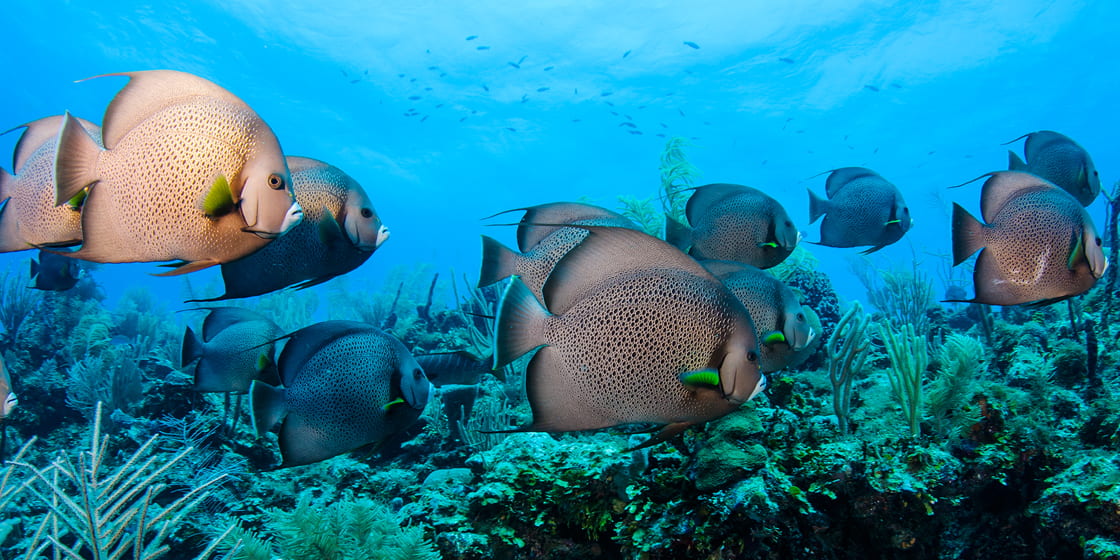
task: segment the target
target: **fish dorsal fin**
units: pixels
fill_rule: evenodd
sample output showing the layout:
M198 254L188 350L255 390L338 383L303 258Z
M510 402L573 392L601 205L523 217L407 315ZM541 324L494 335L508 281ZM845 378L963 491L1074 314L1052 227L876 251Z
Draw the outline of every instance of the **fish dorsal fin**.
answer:
M666 242L641 232L627 229L595 226L578 226L590 231L590 235L560 260L547 279L542 290L548 310L554 314L562 314L578 302L612 279L634 272L656 268L684 270L703 277L715 278L692 258Z
M1039 153L1051 146L1065 144L1076 145L1074 141L1068 137L1060 133L1047 130L1043 130L1027 134L1024 146L1024 154L1028 162L1034 162Z
M375 326L365 323L350 321L331 320L314 324L287 335L288 340L277 362L282 382L285 387L290 387L296 376L315 353L331 342L348 335L360 333L381 333Z
M698 262L714 276L718 279L723 280L732 275L737 273L754 267L739 262L723 260L702 260Z
M589 204L574 202L555 202L524 208L525 213L518 227L516 236L519 250L524 253L530 251L546 237L558 229L560 224L611 225L636 229L635 225L623 216L610 210Z
M18 174L31 156L47 141L56 140L63 120L62 114L39 119L16 127L3 134L22 128L23 131L14 149L13 160L13 173ZM74 117L96 141L100 136L100 127L86 120Z
M1012 171L1028 171L1029 167L1014 151L1008 150L1008 156L1009 162L1008 169Z
M222 331L235 324L250 321L271 321L259 313L240 307L226 306L222 307L202 308L211 310L203 323L201 334L204 342L209 342Z
M730 197L747 193L755 189L737 184L716 183L697 187L687 202L685 212L690 224L696 224L700 217L708 213L714 205Z
M210 81L188 73L170 70L153 70L109 74L93 77L116 76L127 76L130 80L116 95L106 110L103 120L102 138L105 148L112 149L130 131L140 123L163 109L196 97L215 98L248 109L248 105L231 93Z
M290 173L294 175L295 173L308 170L317 169L323 169L332 167L331 165L322 161L311 158L296 156L285 156Z
M834 169L826 180L826 194L829 199L834 198L837 193L846 185L858 179L868 177L881 177L878 173L870 169L862 167L847 167L843 168Z
M981 189L980 203L982 216L985 223L991 223L1002 208L1012 199L1027 193L1038 190L1059 189L1047 181L1034 175L1023 172L1014 171L992 172Z

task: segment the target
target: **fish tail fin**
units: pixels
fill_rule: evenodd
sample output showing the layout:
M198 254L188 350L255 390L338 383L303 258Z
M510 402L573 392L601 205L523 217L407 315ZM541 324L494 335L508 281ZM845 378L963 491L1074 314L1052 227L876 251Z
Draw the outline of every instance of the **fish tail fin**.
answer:
M181 367L184 367L195 360L200 359L203 355L203 342L191 328L187 327L185 331L182 346Z
M30 260L30 270L29 279L34 281L39 271L39 263L33 256Z
M1028 165L1013 151L1009 150L1008 152L1009 160L1008 169L1014 171L1028 171Z
M810 219L809 223L812 224L824 214L828 211L830 202L826 199L822 198L810 189L807 189L809 196L809 211Z
M103 150L76 119L67 111L60 128L55 159L55 177L56 205L62 205L75 197L84 189L95 183L98 179L96 172L97 161Z
M286 413L285 398L285 390L280 387L272 386L254 379L249 392L249 407L251 411L253 430L258 436L262 436L273 429L282 419Z
M478 286L482 287L490 285L515 274L520 255L489 236L482 235L482 263L479 278Z
M690 248L692 236L692 228L680 222L666 214L665 217L665 240L670 244L685 252Z
M954 202L952 218L952 237L954 266L958 265L976 252L984 247L983 234L983 225L965 209Z
M0 167L0 252L19 251L30 247L23 241L19 234L18 217L14 214L15 210L10 207L11 199L14 187L15 177Z
M521 356L543 345L544 341L544 327L550 314L518 276L514 276L502 298L496 320L494 352L494 369L501 368Z

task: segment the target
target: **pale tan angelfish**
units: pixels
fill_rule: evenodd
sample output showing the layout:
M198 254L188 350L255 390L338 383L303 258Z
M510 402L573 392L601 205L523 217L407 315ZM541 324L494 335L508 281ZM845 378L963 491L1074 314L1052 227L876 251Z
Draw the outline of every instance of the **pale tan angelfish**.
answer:
M21 126L24 130L15 148L12 174L0 168L0 252L20 251L37 247L64 247L78 244L82 241L80 209L82 205L84 192L62 205L57 205L54 180L54 167L58 134L64 116L60 115L39 119ZM100 127L83 119L76 119L96 142L100 144Z
M0 404L0 422L8 417L18 404L18 400L15 394L12 390L11 380L2 357L0 357L0 396L3 400Z
M202 78L182 72L161 70L112 74L130 77L129 83L114 97L103 118L103 150L68 113L60 131L55 169L56 203L61 205L88 189L82 213L83 245L74 257L99 262L140 262L175 261L173 274L180 274L231 261L252 253L300 222L303 212L294 199L291 177L277 138L267 124L244 102L226 90Z

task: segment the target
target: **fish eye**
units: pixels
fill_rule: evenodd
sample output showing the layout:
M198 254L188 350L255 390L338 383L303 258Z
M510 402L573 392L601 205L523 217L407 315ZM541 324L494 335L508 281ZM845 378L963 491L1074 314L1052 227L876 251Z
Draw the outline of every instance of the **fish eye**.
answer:
M268 179L268 183L269 187L275 190L280 190L285 188L285 182L283 178L279 175L274 173L269 175Z
M364 218L370 218L374 215L373 214L372 210L369 208L362 208L360 212L361 216Z
M806 319L803 313L799 313L796 315L796 319L799 321L805 321Z
M753 350L749 350L751 351L748 351L747 356L748 361L752 362L756 362L758 359L758 352Z
M1100 237L1096 237L1096 244L1098 247L1102 246L1102 241Z
M417 380L421 380L424 376L424 372L421 369L417 368L413 370L413 378Z

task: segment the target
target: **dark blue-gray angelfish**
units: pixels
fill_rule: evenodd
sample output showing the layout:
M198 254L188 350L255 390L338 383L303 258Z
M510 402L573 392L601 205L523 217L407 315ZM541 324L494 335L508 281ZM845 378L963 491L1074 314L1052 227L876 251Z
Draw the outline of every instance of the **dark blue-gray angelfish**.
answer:
M770 268L782 262L795 248L801 237L784 208L778 201L757 189L737 184L711 184L696 188L689 199L686 208L686 215L689 225L680 224L670 217L666 216L666 240L698 259L735 261L761 268Z
M810 224L822 216L820 245L841 248L871 246L864 254L874 252L899 240L910 228L912 223L909 210L898 188L874 171L860 167L849 167L833 170L826 181L827 201L809 190L809 202Z
M255 430L260 436L279 425L279 444L283 467L311 464L371 444L377 445L415 422L431 397L433 388L419 364L400 341L372 325L349 321L325 321L299 330L290 334L278 361L282 388L255 381L250 396Z
M201 392L247 393L252 381L258 379L275 380L274 342L282 333L275 323L261 314L240 307L218 307L211 309L203 323L201 339L189 326L185 331L182 347L182 366L184 367L197 360L194 389Z
M1068 192L1084 206L1089 206L1101 191L1100 176L1088 152L1071 138L1057 132L1045 130L1026 134L1010 142L1015 142L1025 137L1024 153L1026 158L1025 162L1017 154L1009 150L1009 170L1027 172L1043 178Z
M78 261L54 252L39 250L37 260L33 257L30 261L30 278L32 282L31 287L35 289L50 291L65 291L74 287L79 280L81 271ZM65 252L65 249L60 249L56 252Z

